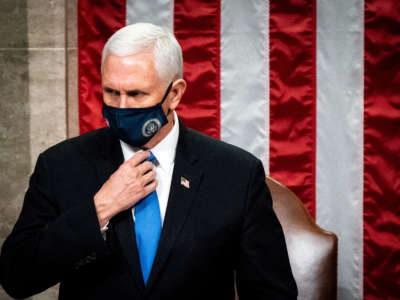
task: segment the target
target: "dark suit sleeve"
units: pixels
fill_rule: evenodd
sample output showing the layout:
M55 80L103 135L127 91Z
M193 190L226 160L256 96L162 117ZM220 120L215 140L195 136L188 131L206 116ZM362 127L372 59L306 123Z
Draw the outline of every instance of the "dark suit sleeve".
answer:
M272 208L272 200L265 179L264 171L261 162L257 162L249 181L247 205L241 235L240 246L239 263L237 271L237 287L240 300L275 299L297 299L297 288L291 270L284 237L281 226Z
M62 280L80 266L107 255L108 249L106 244L101 235L93 200L87 199L80 201L78 205L61 212L55 201L52 191L53 186L51 173L47 166L45 157L40 155L30 182L29 188L26 193L22 210L18 220L12 232L3 245L0 260L0 275L1 283L6 291L15 298L24 298L42 291Z

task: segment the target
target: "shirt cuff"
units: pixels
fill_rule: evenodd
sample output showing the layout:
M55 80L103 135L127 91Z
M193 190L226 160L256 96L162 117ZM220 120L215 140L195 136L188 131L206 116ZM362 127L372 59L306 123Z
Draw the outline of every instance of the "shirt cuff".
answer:
M100 229L103 239L106 240L106 232L108 229L109 222L107 222L106 225L105 225L101 228Z

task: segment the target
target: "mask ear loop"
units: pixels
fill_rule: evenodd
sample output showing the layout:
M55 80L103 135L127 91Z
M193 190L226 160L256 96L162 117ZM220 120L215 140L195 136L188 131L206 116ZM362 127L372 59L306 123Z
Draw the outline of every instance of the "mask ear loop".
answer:
M172 80L168 87L165 94L160 103L163 104L163 103L166 99L172 87L173 82Z
M171 81L167 89L165 94L160 103L160 105L162 105L166 99L172 87L173 83L173 81ZM168 110L167 115L169 115L170 111L169 107Z

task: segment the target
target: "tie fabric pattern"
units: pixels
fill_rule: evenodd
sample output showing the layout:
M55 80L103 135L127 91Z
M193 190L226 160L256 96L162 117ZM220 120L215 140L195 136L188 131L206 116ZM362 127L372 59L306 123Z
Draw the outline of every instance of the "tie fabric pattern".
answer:
M139 202L135 207L135 231L136 241L138 249L142 273L145 285L146 285L150 274L156 253L161 232L161 218L158 197L156 191L153 191ZM150 156L147 160L155 164L157 161L154 155L150 151Z

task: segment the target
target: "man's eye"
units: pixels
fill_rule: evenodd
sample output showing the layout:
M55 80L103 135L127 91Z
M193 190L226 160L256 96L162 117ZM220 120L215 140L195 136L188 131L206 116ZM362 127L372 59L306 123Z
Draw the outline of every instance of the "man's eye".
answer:
M109 94L113 96L119 96L120 94L120 92L112 89L106 88L105 87L105 91L108 95Z
M128 97L135 97L139 95L139 92L137 91L130 91L128 92L127 93Z

